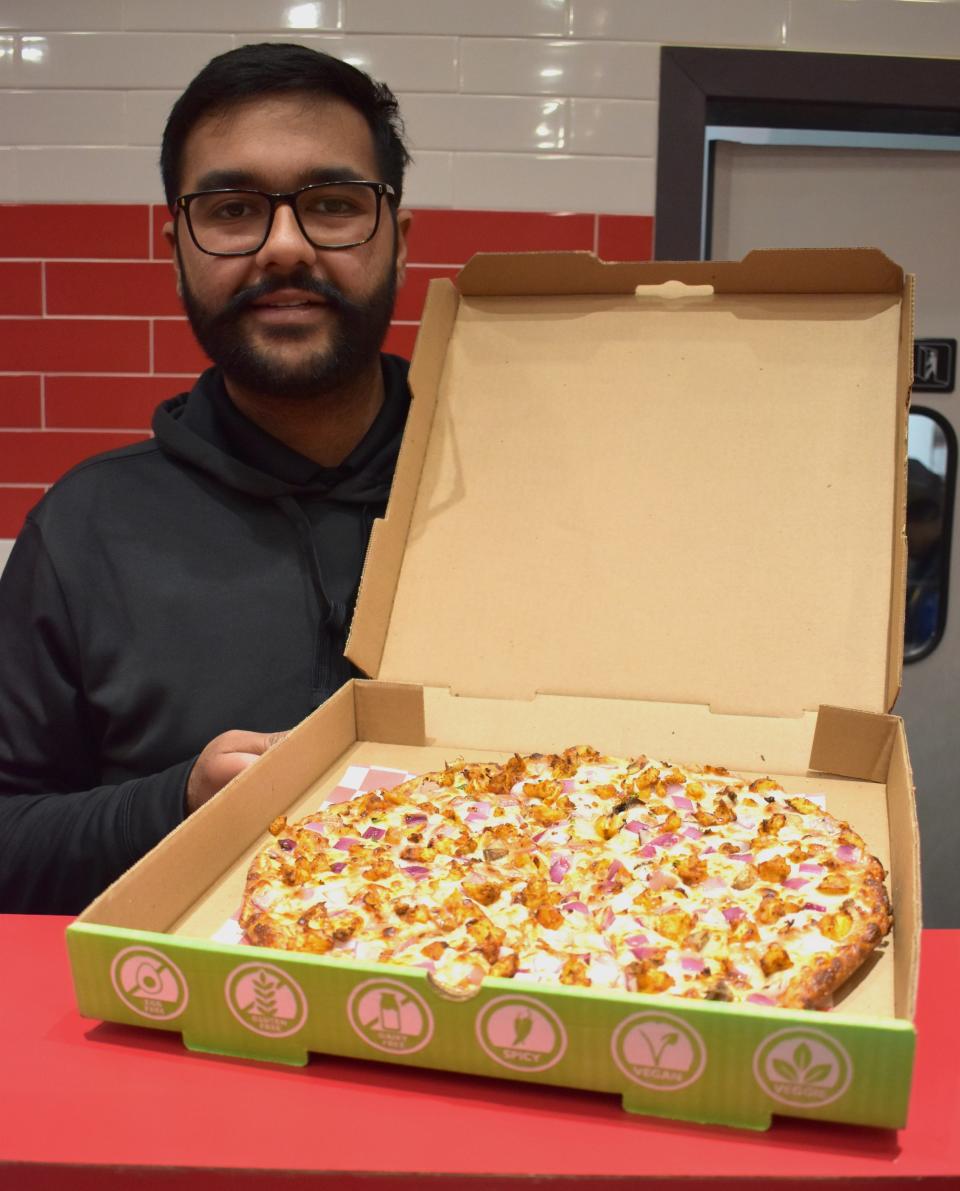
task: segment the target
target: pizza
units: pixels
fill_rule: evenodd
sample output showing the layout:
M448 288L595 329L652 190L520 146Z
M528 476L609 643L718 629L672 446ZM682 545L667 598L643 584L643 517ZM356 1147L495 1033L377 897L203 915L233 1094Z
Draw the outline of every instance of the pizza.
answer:
M679 766L642 756L621 760L580 745L557 755L515 755L503 763L457 761L438 771L322 808L296 823L277 818L248 872L239 920L246 941L254 945L426 969L434 986L452 996L471 995L486 977L792 1008L819 1008L861 966L891 929L892 917L882 866L856 832L804 796L789 794L770 777L749 781L717 766Z

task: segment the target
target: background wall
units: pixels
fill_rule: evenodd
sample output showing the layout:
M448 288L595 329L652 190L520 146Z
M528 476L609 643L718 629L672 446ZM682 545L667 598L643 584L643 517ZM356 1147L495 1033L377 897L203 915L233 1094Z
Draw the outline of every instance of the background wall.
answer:
M175 96L209 57L240 44L267 39L298 40L343 57L390 84L400 98L415 159L406 202L416 210L410 271L387 346L406 355L412 346L429 277L451 274L477 249L589 248L607 259L650 257L654 200L659 48L663 43L941 56L960 55L960 3L896 0L431 0L0 0L0 204L0 272L0 552L46 487L77 460L145 436L154 404L188 386L204 361L180 315L165 249L157 231L164 218L156 160L163 121Z

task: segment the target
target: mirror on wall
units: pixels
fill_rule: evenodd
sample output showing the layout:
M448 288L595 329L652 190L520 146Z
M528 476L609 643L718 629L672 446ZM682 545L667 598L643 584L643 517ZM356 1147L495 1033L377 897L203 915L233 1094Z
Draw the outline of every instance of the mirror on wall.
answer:
M907 544L908 550L904 661L916 661L932 653L942 635L946 619L949 571L950 524L952 519L953 485L956 468L956 445L948 423L933 411L918 409L909 414L907 497Z

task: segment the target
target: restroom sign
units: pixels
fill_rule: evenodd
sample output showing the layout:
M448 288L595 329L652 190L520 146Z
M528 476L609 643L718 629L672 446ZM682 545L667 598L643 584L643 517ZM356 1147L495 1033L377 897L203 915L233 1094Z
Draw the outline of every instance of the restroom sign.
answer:
M949 393L954 391L957 339L941 339L926 338L914 340L914 374L913 389L916 391Z

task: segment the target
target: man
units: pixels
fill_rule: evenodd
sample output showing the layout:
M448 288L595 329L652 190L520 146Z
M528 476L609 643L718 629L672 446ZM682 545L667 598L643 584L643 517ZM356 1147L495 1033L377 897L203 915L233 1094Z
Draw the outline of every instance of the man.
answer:
M63 478L30 514L0 582L0 911L75 912L352 675L343 650L372 520L383 514L409 401L405 361L379 354L404 268L410 215L399 207L407 156L393 94L349 65L301 46L266 44L232 50L208 63L174 106L165 129L161 158L177 284L194 333L215 364L190 392L163 403L155 413L153 440L88 460Z

